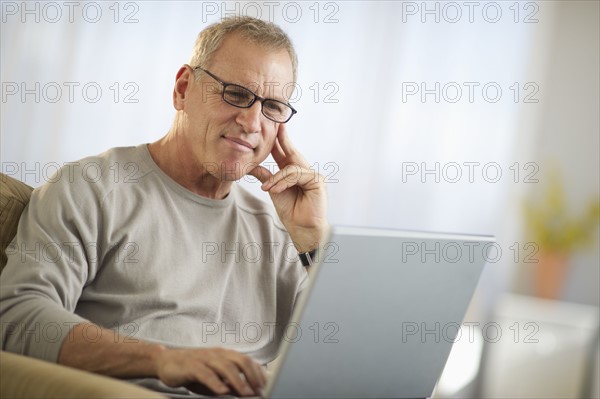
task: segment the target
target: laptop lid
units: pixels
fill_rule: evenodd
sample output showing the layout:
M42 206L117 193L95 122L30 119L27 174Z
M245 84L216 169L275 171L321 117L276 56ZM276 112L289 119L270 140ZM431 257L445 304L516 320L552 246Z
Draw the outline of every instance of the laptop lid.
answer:
M332 231L317 264L311 272L310 284L301 295L290 324L286 328L280 352L281 360L264 392L264 396L270 398L423 398L431 395L445 364L468 306L489 253L495 244L492 237L345 227L336 227Z

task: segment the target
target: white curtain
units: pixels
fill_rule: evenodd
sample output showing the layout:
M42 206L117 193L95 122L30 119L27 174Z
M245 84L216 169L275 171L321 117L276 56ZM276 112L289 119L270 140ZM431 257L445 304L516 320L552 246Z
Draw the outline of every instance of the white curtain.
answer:
M280 24L294 40L300 59L298 90L294 105L299 111L290 124L291 136L308 159L329 179L330 221L336 224L493 234L499 236L505 259L488 269L490 283L503 289L508 275L500 265L514 263L508 257L514 237L505 237L507 231L518 231L517 215L509 215L511 193L519 192L529 174L537 172L519 136L533 133L518 128L525 121L535 128L541 75L535 67L535 50L543 47L551 17L542 3L483 2L471 9L462 3L426 2L183 2L151 1L147 2L81 2L70 8L62 3L2 2L2 171L38 187L61 164L117 146L154 141L166 132L175 113L170 102L176 69L188 61L197 32L232 11L264 18ZM268 199L249 178L241 183Z

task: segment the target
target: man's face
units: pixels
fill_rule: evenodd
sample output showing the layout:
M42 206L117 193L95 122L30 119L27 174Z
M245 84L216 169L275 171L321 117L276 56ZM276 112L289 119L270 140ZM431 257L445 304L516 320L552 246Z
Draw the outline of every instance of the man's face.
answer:
M188 147L197 166L206 171L218 179L230 181L239 179L264 160L272 150L278 130L279 124L268 119L262 114L260 101L256 101L250 108L243 109L235 107L225 102L221 97L222 85L203 72L200 81L195 81L192 76L185 92L185 99L182 103L184 118L184 145ZM262 97L272 98L287 102L286 94L293 79L291 59L285 49L273 51L252 43L236 34L230 34L224 40L218 51L214 53L210 64L202 66L225 82L242 85Z

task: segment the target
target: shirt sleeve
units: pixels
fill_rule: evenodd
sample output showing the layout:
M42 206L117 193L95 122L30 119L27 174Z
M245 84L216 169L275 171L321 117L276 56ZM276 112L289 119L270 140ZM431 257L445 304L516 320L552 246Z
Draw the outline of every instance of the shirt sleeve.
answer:
M64 178L48 183L33 192L31 199L20 219L16 236L7 248L8 262L0 279L0 313L2 349L50 361L56 363L63 341L69 337L72 327L86 320L74 313L77 302L86 283L94 272L98 256L96 242L99 227L97 214L89 210L95 208L94 199L93 190L77 181L70 181ZM89 335L95 337L96 331Z

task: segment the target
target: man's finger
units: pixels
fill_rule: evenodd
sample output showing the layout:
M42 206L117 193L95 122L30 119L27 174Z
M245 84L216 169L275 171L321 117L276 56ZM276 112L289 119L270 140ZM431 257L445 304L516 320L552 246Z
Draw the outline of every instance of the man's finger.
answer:
M286 155L279 142L279 135L286 129L285 124L280 124L279 127L277 136L275 139L274 145L271 153L274 159L280 168L285 167L287 163L286 160Z
M189 385L189 389L195 392L200 393L204 393L201 385L203 385L214 393L223 395L231 391L230 390L217 375L214 371L207 367L202 365L198 366L198 370L196 373L195 377L198 381L198 387L193 383Z
M277 137L283 151L288 157L293 155L296 151L287 134L287 129L285 126L285 124L281 124L278 133Z
M266 386L267 380L267 374L265 368L261 365L257 363L256 362L257 372L261 380L261 386L262 386L261 390ZM262 392L260 392L259 393L262 397Z
M209 363L209 367L216 371L219 376L235 389L239 396L250 396L256 394L246 380L247 379L240 376L240 369L237 363L232 359L223 361L221 360Z
M280 124L278 133L272 153L273 157L280 168L282 168L290 164L295 163L307 168L310 166L305 159L296 149L287 133L287 129L284 124Z
M248 172L248 175L254 176L256 178L263 184L269 181L273 176L273 175L269 170L264 167L260 165L259 165L254 168Z
M282 192L288 188L294 186L300 186L303 190L315 188L314 184L318 183L322 179L318 173L311 169L300 168L299 166L294 164L295 165L289 165L275 174L270 180L269 183L264 184L263 187L270 192L275 194Z
M297 150L290 138L285 127L279 130L278 141L280 145L288 160L289 161L300 164L306 167L308 166L307 162L303 157Z
M251 386L254 391L258 393L260 389L262 389L264 385L262 382L262 379L260 373L256 366L260 367L255 361L247 357L237 357L232 359L236 365L240 368L246 378L246 380Z

